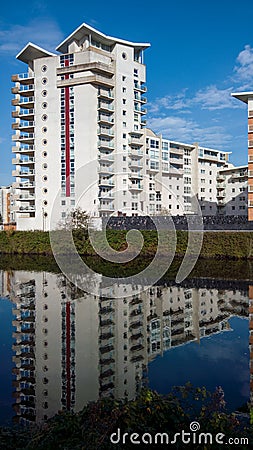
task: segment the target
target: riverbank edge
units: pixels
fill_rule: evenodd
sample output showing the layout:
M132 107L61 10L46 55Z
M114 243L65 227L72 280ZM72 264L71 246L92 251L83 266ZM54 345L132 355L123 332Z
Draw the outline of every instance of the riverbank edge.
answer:
M199 257L202 258L230 259L234 260L239 259L253 260L253 232L236 231L214 232L203 232L203 241ZM53 254L50 242L50 233L41 231L0 231L0 254L19 255L37 255L52 256ZM81 256L97 256L86 233L80 230L74 230L73 237L76 249ZM144 244L140 254L143 257L151 257L156 254L157 246L157 232L144 230L142 233L144 240ZM127 231L123 230L108 230L106 235L109 245L117 251L123 251L127 246L125 238ZM188 231L176 231L177 240L175 257L184 257L187 249L188 241ZM63 245L60 238L55 252L59 254L70 254L72 250ZM191 238L193 243L192 248L196 248L197 255L199 246L200 232L192 231ZM98 241L102 242L102 232L97 231ZM160 256L168 257L165 253Z

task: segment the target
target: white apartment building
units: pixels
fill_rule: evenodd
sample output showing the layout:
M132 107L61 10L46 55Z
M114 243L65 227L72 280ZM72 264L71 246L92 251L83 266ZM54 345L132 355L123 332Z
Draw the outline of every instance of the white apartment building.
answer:
M147 102L143 94L146 90L145 84L145 67L143 63L143 52L150 44L134 43L107 36L83 23L56 48L59 53L54 54L30 43L17 55L18 59L27 64L27 73L12 76L15 86L12 90L16 97L11 103L16 107L12 114L15 119L13 126L15 131L13 151L16 155L13 161L16 167L12 174L17 178L14 184L17 195L15 206L17 229L48 229L56 226L59 221L64 218L69 210L75 207L81 195L88 190L78 204L83 209L93 216L103 215L122 209L122 190L128 191L126 196L129 206L132 192L141 193L142 174L135 166L143 146L143 115L147 112L143 105ZM78 172L84 165L87 169L85 175L81 174L78 180ZM52 209L55 217L54 222L50 224ZM55 202L56 193L60 194Z
M13 75L12 79L15 83L12 115L15 120L12 127L15 132L13 139L15 143L11 151L15 154L13 176L17 178L13 185L15 191L13 209L18 230L35 229L49 230L57 227L73 208L80 207L93 217L108 216L112 214L141 215L161 214L164 210L173 215L191 214L196 212L195 197L199 202L204 215L214 215L220 212L220 199L216 184L219 171L233 166L227 162L229 153L188 144L174 142L157 135L146 127L146 99L144 95L147 89L145 85L146 77L143 54L150 44L146 43L135 43L108 36L83 23L57 47L57 53L51 53L29 42L16 57L27 65L26 73Z

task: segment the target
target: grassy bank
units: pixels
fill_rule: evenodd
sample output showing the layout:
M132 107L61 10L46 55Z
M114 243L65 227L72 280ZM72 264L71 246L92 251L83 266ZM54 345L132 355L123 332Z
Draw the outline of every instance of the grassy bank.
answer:
M206 232L203 236L203 243L200 256L203 258L253 259L253 232ZM22 255L26 254L33 255L52 255L50 243L49 233L40 231L12 231L8 232L2 231L0 234L0 254L18 254ZM144 239L144 244L141 252L141 256L150 257L155 254L157 247L157 235L155 231L141 231ZM87 256L95 256L96 253L88 238L84 237L83 233L78 231L74 233L74 239L76 247L80 255ZM125 239L126 231L116 231L108 230L107 237L109 243L114 249L119 251L125 249L127 245ZM188 241L188 231L177 231L177 239L176 256L184 257L187 247ZM64 247L60 240L58 248L59 253L68 252ZM191 235L196 242L196 249L197 247L198 233L196 232ZM97 238L101 241L102 237L101 233L97 231Z

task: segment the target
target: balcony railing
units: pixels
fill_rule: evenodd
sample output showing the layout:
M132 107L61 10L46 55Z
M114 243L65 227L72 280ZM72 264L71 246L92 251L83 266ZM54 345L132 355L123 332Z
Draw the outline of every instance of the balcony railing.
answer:
M141 84L137 82L135 82L134 85L134 89L141 90L139 91L145 92L147 91L147 87L142 84Z
M134 184L132 183L128 185L129 190L141 190L143 189L143 185L142 183Z
M98 147L109 148L114 148L114 142L107 140L102 140L101 138L98 142Z

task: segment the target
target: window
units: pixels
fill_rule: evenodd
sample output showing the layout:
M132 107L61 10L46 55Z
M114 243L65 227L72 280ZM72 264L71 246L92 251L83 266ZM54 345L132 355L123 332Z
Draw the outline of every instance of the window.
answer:
M45 97L47 96L47 90L43 90L41 94L44 98Z
M138 69L134 68L134 76L138 76Z
M122 54L122 57L125 61L127 59L127 55L124 51Z
M122 102L125 106L126 102L126 99L123 98L122 101Z
M46 133L47 131L47 127L43 127L42 130L43 133Z
M42 120L45 121L47 120L48 116L45 114L42 115Z
M42 73L43 72L46 72L47 70L47 66L45 65L44 64L41 68Z
M123 110L122 112L123 116L126 116L126 110Z
M126 76L122 76L122 81L125 81L126 80Z
M47 108L47 102L43 102L42 104L42 108L45 109Z
M122 136L124 140L125 138L126 140L126 134L124 132Z
M43 85L47 84L47 80L48 81L46 77L43 77L42 79L42 83Z

